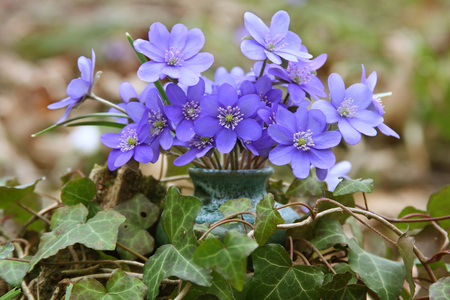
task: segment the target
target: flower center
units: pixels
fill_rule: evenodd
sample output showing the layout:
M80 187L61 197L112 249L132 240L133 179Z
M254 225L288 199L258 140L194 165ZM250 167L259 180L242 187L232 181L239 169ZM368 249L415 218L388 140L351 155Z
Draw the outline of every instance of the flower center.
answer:
M294 82L298 84L307 84L315 75L313 74L309 71L307 66L305 66L301 67L301 65L297 63L288 62L287 72L289 73L289 78Z
M355 105L353 105L354 100L351 98L345 98L344 100L338 108L337 110L340 115L340 116L344 117L351 118L357 115L358 113L358 107Z
M242 119L243 121L243 116L244 114L240 112L240 108L237 106L233 107L229 106L226 108L221 107L218 109L219 113L219 124L228 129L231 127L232 130L236 129L235 128Z
M272 37L270 35L270 30L265 37L264 41L265 47L266 50L271 52L275 51L280 50L286 46L287 44L288 43L283 43L284 39L284 36L279 34L276 35Z
M195 120L199 115L201 111L201 107L200 107L198 102L190 101L192 102L188 102L182 106L182 113L186 120Z
M119 140L120 141L119 145L120 149L122 152L126 152L135 148L135 146L139 145L138 136L135 129L129 129L123 132L122 132L121 136Z
M315 145L312 138L312 134L313 134L309 128L306 132L299 132L295 133L293 137L294 147L295 147L300 150L306 151L315 146Z
M201 137L197 135L190 141L189 146L189 147L193 148L194 147L200 150L205 148L210 145L214 142L214 139L211 137Z
M182 51L180 51L173 47L170 47L169 49L165 51L165 55L164 57L167 64L167 65L179 67L182 66L183 61L183 55Z
M153 110L149 112L149 121L148 121L150 125L150 135L151 137L159 135L167 126L167 120L163 114L158 111L159 112L155 112Z

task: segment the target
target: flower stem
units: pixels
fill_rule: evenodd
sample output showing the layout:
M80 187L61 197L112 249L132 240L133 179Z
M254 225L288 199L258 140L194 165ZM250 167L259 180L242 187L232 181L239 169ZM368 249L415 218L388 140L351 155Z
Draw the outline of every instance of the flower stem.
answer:
M261 78L263 76L264 72L268 59L267 58L263 61L263 65L262 65L260 73L257 79Z
M105 105L120 111L121 112L127 114L126 110L116 105L109 101L99 97L92 93L88 96L88 97L101 103Z

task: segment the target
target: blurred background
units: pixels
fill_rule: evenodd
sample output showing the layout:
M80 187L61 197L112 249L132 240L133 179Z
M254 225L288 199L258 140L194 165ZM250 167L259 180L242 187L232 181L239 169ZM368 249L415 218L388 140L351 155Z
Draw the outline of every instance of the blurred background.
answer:
M215 55L215 63L206 76L212 79L216 68L222 65L229 70L236 65L248 70L254 64L240 53L239 44L242 33L244 12L251 11L268 23L275 12L282 9L291 15L291 30L297 33L314 56L324 53L328 54L328 61L319 71L319 76L325 84L330 73L337 72L343 76L347 86L360 81L361 64L365 64L367 75L376 70L378 76L377 93L392 91L393 95L384 99L385 111L385 123L400 134L401 139L379 135L373 138L366 137L355 147L342 147L336 151L339 160L349 160L353 166L350 176L354 178L365 177L374 178L375 192L369 196L369 203L375 203L379 212L392 216L408 205L424 208L429 195L450 181L450 0L380 0L376 2L365 0L330 1L326 0L244 0L130 0L126 1L104 0L91 1L85 0L60 1L54 0L0 0L0 177L11 176L25 184L45 175L47 180L39 185L41 189L60 187L59 177L69 170L79 169L88 174L95 163L104 164L109 151L97 140L104 129L87 127L73 128L61 128L36 138L29 136L57 122L64 110L48 110L45 106L66 97L66 87L70 80L80 76L76 61L79 56L91 57L91 47L97 55L96 71L102 70L103 74L95 90L98 96L119 102L118 85L124 81L130 81L139 92L145 85L135 77L139 64L125 37L125 32L129 32L134 38L147 38L148 26L157 21L164 23L169 29L176 23L183 23L189 28L199 27L205 33L206 43L203 50ZM94 110L103 111L102 107L92 102L86 102L73 116ZM172 167L168 173L173 175L180 171Z

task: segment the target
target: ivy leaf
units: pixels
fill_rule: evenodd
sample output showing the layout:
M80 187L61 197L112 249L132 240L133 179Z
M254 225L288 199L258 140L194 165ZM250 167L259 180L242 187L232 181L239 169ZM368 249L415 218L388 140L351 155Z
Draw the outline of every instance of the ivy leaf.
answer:
M360 276L364 283L382 299L396 299L401 292L405 273L403 263L395 262L375 255L365 251L359 247L355 240L346 237L343 231L342 226L338 221L328 218L319 219L316 229L316 237L311 242L320 250L326 249L335 244L343 243L348 245L349 252L348 259L350 267Z
M164 230L172 244L167 244L159 247L154 255L145 263L143 279L148 288L147 298L152 299L156 298L159 292L159 286L162 280L170 276L175 276L181 279L190 281L198 285L207 286L211 286L211 280L210 271L199 266L193 260L194 252L198 246L198 242L195 236L193 228L196 216L200 212L202 204L198 198L191 196L182 196L176 187L170 187L165 198L165 207L162 216L161 222Z
M244 290L240 292L234 289L221 275L213 271L212 276L213 274L212 285L209 287L204 287L193 285L190 289L188 293L182 300L191 300L204 299L203 295L213 295L221 300L246 300L246 295L252 279L252 276L247 274L245 284L243 289ZM177 295L172 295L174 299Z
M412 236L405 236L406 233L399 237L397 242L397 246L404 262L406 279L409 284L411 299L415 292L415 284L412 277L412 271L414 263L415 256L413 250L414 245L415 241Z
M61 199L64 205L76 205L80 203L84 205L88 209L89 213L87 217L89 219L93 217L97 213L101 210L100 206L96 202L92 201L96 193L96 187L93 181L87 177L83 177L69 182L61 189Z
M201 243L194 253L194 261L201 266L212 269L217 272L227 280L236 290L241 291L243 290L246 275L247 257L259 246L254 240L239 232L234 230L229 230L224 238L223 243L219 240L214 238L210 238Z
M340 181L333 193L334 196L339 196L343 195L352 194L359 191L367 193L371 193L373 188L373 179L353 179L343 178L341 182Z
M431 285L429 289L429 294L430 300L444 300L448 299L448 295L450 295L450 277L445 277L441 278L436 282Z
M352 277L352 275L349 271L344 273L339 273L334 275L331 281L324 285L320 287L320 293L321 299L329 299L362 300L366 299L367 288L361 285L353 284L348 284Z
M394 224L401 230L405 230L409 228L409 230L412 230L418 228L422 228L426 227L429 223L430 222L413 222L409 223L405 222L402 222ZM412 214L417 214L415 213L422 214L427 214L427 212L422 210L416 209L415 207L411 206L407 206L399 213L398 217L399 219L407 215ZM406 219L408 220L419 219L424 218L419 216L417 217L413 217Z
M6 260L0 259L0 277L4 280L9 284L16 287L21 285L23 279L27 273L29 267L29 263L11 260ZM12 257L12 253L10 251L5 257Z
M450 185L447 185L439 191L431 195L427 205L427 209L431 217L439 217L446 216L450 215ZM450 219L439 221L438 222L442 228L447 229L450 227Z
M269 239L273 235L277 228L276 226L285 222L278 211L275 206L274 198L272 194L268 194L256 205L256 212L257 216L255 222L254 234L255 238L259 245L264 245Z
M285 249L280 244L268 244L254 251L252 255L254 270L254 276L247 295L247 299L263 300L268 299L315 299L319 299L319 289L324 279L324 274L317 268L312 266L298 265L293 266L289 256Z
M15 180L11 180L4 185L0 186L0 203L1 203L0 207L5 208L15 202L19 201L28 194L32 193L34 191L36 184L40 181L45 179L44 177L32 182L27 184L21 185L10 185L15 183Z
M138 279L128 275L123 271L119 269L115 269L106 284L106 288L98 281L94 279L85 278L75 283L71 292L71 300L97 299L100 300L117 300L140 299L144 299L146 291L146 286Z
M223 204L219 207L219 211L226 217L232 214L243 211L251 210L254 207L248 198L240 198L238 199L233 199L229 200Z
M291 197L320 197L323 191L328 189L327 188L326 182L319 180L315 174L315 171L311 171L311 173L308 177L304 179L300 179L296 178L291 184L286 192L286 196Z
M80 243L90 248L97 250L115 250L119 225L125 221L125 217L112 209L101 211L86 222L88 212L87 208L81 204L59 208L52 217L51 222L52 231L47 233L42 234L39 248L36 254L31 258L29 271L31 271L36 263L42 259L49 257L57 253L58 251L76 243Z
M9 256L14 249L14 245L10 242L6 242L1 248L0 246L0 259L3 259Z
M145 255L153 251L154 247L154 239L147 230L151 226L158 220L160 211L158 206L154 204L143 194L137 194L131 199L116 206L114 209L126 217L126 221L119 226L118 241L126 246L143 255ZM136 256L121 248L116 249L123 259L133 260Z

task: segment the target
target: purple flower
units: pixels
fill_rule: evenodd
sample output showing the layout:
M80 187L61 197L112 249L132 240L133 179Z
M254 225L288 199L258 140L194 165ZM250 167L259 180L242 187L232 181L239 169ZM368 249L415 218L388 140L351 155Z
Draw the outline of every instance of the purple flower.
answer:
M150 58L151 60L141 65L137 73L138 77L142 80L148 82L154 82L167 76L178 79L180 83L189 86L195 85L198 81L201 73L209 68L212 64L214 60L212 54L204 52L198 53L204 44L205 39L201 30L196 28L189 30L182 24L178 24L174 25L171 32L162 24L158 22L151 25L148 35L149 41L138 39L133 43L136 50Z
M327 95L324 91L324 86L314 73L318 69L325 63L327 56L326 54L322 54L310 61L289 62L286 70L278 66L271 67L269 70L269 74L276 76L282 81L288 83L288 91L291 101L296 105L301 106L303 105L308 106L309 102L305 100L307 94L317 100L320 97L326 97Z
M329 191L333 192L340 181L342 181L341 177L350 178L346 175L350 172L352 166L350 162L348 161L341 161L328 170L328 174L327 174L325 179L323 180L327 183L328 189Z
M244 39L241 44L241 52L250 59L255 60L263 60L268 59L274 63L281 64L281 58L296 62L300 60L312 58L310 54L301 50L301 40L299 36L288 30L290 21L288 13L284 11L278 11L272 18L270 28L266 26L262 20L252 13L248 12L244 14L245 27L253 39Z
M365 69L363 64L362 66L362 70L361 83L366 84L373 94L377 81L377 72L373 71L366 80L365 75ZM372 103L368 109L377 112L381 116L383 116L385 112L384 110L384 106L380 97L373 95ZM382 133L388 136L393 136L399 139L401 137L394 130L389 127L384 123L380 123L377 127Z
M66 98L58 102L46 106L50 109L56 109L68 106L63 116L58 120L57 124L63 122L67 117L72 109L73 108L79 106L86 98L89 94L92 88L93 82L95 62L95 54L92 48L92 60L83 56L78 58L78 67L82 76L72 80L67 87L66 91L69 97Z
M202 157L207 154L210 150L216 146L214 138L210 137L203 137L196 135L186 145L191 148L182 155L176 158L173 163L176 166L182 166L187 164L194 160L194 159Z
M205 86L203 79L200 79L196 85L188 87L186 96L185 92L180 87L174 84L169 84L166 89L167 97L173 105L166 105L164 108L167 116L172 122L176 123L176 137L182 141L188 141L194 138L195 134L194 128L194 124L199 117L202 110L199 103L200 99L204 94Z
M253 155L255 155L263 157L267 157L275 142L268 134L267 128L263 128L261 138L255 141L251 141L241 140L243 147L251 151Z
M243 81L240 87L241 93L242 95L255 94L259 96L261 102L264 103L264 106L270 106L274 103L279 103L282 98L282 90L275 88L273 88L271 79L267 76L263 76L254 83L247 80Z
M106 146L112 148L108 158L108 168L112 171L125 164L133 157L137 161L143 163L147 163L151 161L153 157L153 153L149 145L143 141L147 140L149 125L144 123L138 124L133 123L126 126L118 133L105 133L100 138L101 142Z
M290 163L293 170L293 174L298 178L305 178L309 175L311 165L321 169L327 169L331 167L335 164L335 154L329 149L339 144L342 135L337 131L327 131L327 124L325 116L320 110L309 109L300 106L294 114L286 109L280 107L276 115L276 124L269 126L268 131L270 137L279 144L269 153L269 160L276 165L284 165Z
M374 128L383 122L383 118L377 113L368 109L372 101L372 93L366 84L358 83L354 84L345 90L345 85L341 76L335 72L329 76L328 81L329 90L331 98L331 103L324 100L320 100L313 103L311 108L320 110L325 114L327 123L338 123L338 127L346 143L353 145L357 144L361 139L361 133L370 136L375 136L377 132Z
M215 136L215 139L218 151L222 153L229 153L235 145L238 138L250 141L254 141L260 138L262 129L256 120L252 118L255 114L259 106L260 102L259 97L254 94L243 96L239 99L235 89L230 85L226 83L217 88L219 93L205 96L200 99L200 104L205 115L200 118L195 125L195 130L198 135L202 136L211 137Z

